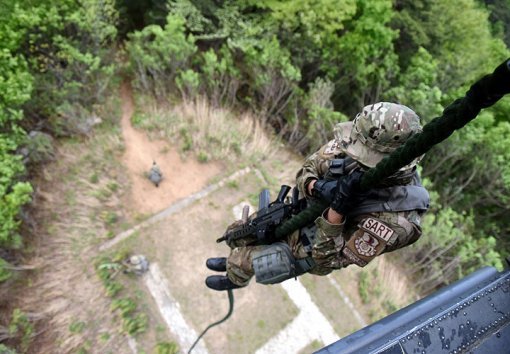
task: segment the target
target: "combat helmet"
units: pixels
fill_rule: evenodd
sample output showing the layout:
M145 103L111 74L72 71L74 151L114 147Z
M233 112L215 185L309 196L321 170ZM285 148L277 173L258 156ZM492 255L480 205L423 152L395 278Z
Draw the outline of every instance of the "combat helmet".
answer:
M379 161L402 145L412 136L422 131L419 116L412 110L406 106L400 104L385 102L380 102L363 107L361 112L356 115L354 121L350 122L337 124L335 128L335 138L340 144L340 149L360 163L371 168L375 166ZM408 169L415 166L421 158L417 158L401 170Z

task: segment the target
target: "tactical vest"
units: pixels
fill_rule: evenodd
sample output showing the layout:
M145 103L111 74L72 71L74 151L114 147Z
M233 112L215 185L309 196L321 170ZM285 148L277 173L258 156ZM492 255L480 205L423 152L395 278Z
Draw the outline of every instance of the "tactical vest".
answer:
M430 198L428 192L421 184L417 173L415 171L411 184L407 185L402 185L380 188L373 188L365 192L356 195L356 201L352 204L356 206L348 212L346 216L354 216L367 213L380 212L393 212L410 211L415 210L419 212L425 212L429 207Z
M428 209L430 199L427 190L422 186L417 172L414 172L413 177L410 184L379 188L373 188L358 194L356 197L355 207L347 213L346 217L352 217L358 215L377 212L390 212L415 211L422 213ZM300 239L305 251L311 256L312 249L315 242L315 237L317 228L316 224L312 224L300 229Z

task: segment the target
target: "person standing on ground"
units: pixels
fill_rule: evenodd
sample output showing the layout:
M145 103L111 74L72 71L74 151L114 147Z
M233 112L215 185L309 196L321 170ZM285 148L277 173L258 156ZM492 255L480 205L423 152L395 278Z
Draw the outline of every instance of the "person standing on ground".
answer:
M156 163L157 162L153 161L153 164L150 170L148 175L148 179L157 187L159 187L159 185L163 178L163 175L159 167Z

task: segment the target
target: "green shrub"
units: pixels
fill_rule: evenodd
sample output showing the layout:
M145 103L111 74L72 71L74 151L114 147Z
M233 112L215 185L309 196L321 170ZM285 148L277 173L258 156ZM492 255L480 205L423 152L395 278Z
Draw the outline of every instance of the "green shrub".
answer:
M90 176L89 180L91 183L96 184L99 182L99 176L97 172L95 172Z
M34 335L34 326L30 321L27 315L20 309L17 308L13 310L11 319L8 327L9 335L20 340L20 347L23 352L26 352L30 344L32 336Z
M235 65L232 52L229 49L227 45L223 45L219 51L215 51L211 49L200 53L199 60L199 68L201 72L201 90L208 98L213 105L217 107L223 104L228 104L233 105L236 101L236 94L240 84L240 70Z
M5 354L17 354L17 353L14 349L10 348L3 344L0 344L0 353Z
M113 300L111 307L113 311L118 311L122 319L122 327L123 331L131 335L135 335L146 331L148 324L148 320L147 316L143 313L135 313L137 306L133 300L129 298L123 298L119 299Z
M115 24L116 14L113 1L81 0L77 2L56 2L44 1L32 4L28 2L2 3L3 9L0 24L2 35L0 39L0 139L0 181L0 247L19 248L22 243L18 232L21 207L29 202L32 191L30 184L22 181L25 171L21 157L16 154L21 144L29 162L39 163L51 160L54 154L51 138L47 135L39 133L26 140L21 124L28 129L43 122L46 129L53 127L55 133L73 132L90 118L89 114L78 114L74 108L95 103L101 98L113 73L112 44L116 34Z
M19 181L25 173L25 169L21 156L16 154L16 150L23 140L25 132L18 126L23 117L20 106L30 98L33 82L33 77L28 71L28 67L22 56L15 54L4 48L0 53L0 176L0 247L13 248L19 248L22 243L18 230L20 223L19 217L22 206L29 202L31 198L32 188L29 183ZM8 32L7 37L14 34ZM0 39L0 44L4 44Z
M179 352L179 348L177 344L173 342L158 342L155 348L154 353L157 354L176 354Z
M147 329L148 325L148 318L146 314L142 313L137 313L136 315L123 318L122 322L123 330L130 335L135 335L140 333L144 333Z
M84 330L86 326L85 322L81 321L74 321L76 322L72 322L69 326L69 331L72 333L80 333Z
M128 298L123 298L125 299L117 299L112 301L112 305L111 306L112 310L119 310L120 313L122 317L124 317L130 314L136 310L136 303L132 300Z
M116 296L123 288L123 286L112 278L121 271L121 264L110 259L105 257L96 262L96 271L98 275L102 281L105 287L106 295L112 298Z
M187 69L180 72L176 79L176 84L181 93L182 97L185 98L191 99L196 97L198 93L198 89L200 84L200 79L199 74L191 69Z
M33 190L30 184L26 182L17 182L10 186L10 190L8 193L6 186L0 186L0 247L15 248L20 248L22 244L21 236L19 235L18 230L21 221L19 217L21 207L30 201ZM9 171L8 161L4 160L0 168L0 180L5 180L6 175L12 175Z
M368 272L364 271L359 272L358 287L358 291L361 299L363 303L367 304L370 300L370 290L371 286Z
M499 269L503 268L501 258L496 248L496 240L493 236L475 237L474 214L460 213L448 207L444 207L427 214L424 218L423 229L427 236L422 238L402 254L408 263L412 265L412 273L418 277L415 285L423 293L429 293L466 275L483 266L493 266Z
M183 128L180 129L180 135L182 139L182 151L185 152L191 150L193 146L193 140L189 130L183 127Z
M209 157L207 153L203 151L199 151L197 158L199 162L204 163L206 163L209 159Z
M115 224L118 220L119 218L117 214L113 211L103 211L101 214L101 218L108 226Z
M0 283L7 280L12 277L12 273L10 269L9 268L10 264L6 261L4 259L0 258Z
M146 27L141 31L130 33L127 45L131 66L136 78L136 85L143 90L153 92L157 97L164 98L170 92L177 77L182 70L186 70L191 56L196 50L194 37L190 35L186 36L184 26L186 21L181 16L169 14L167 18L167 24L163 27L156 25L151 25Z

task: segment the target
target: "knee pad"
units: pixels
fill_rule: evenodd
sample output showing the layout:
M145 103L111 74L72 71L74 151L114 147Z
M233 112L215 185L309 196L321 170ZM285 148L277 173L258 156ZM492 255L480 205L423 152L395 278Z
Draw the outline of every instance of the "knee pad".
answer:
M293 277L295 259L289 246L286 243L279 242L272 244L259 251L254 252L252 259L252 264L255 274L257 283L266 284L276 284Z
M255 274L257 283L266 284L275 284L297 276L309 271L315 264L311 257L303 258L305 259L296 260L288 244L281 242L272 244L259 251L254 252L252 258L252 264Z

